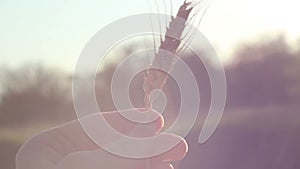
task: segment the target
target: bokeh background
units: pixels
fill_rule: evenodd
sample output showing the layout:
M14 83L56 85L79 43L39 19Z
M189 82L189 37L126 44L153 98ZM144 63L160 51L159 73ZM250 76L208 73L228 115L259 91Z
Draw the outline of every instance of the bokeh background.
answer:
M201 109L197 123L187 138L190 147L187 157L175 165L179 168L202 169L230 168L235 169L267 169L296 169L300 168L300 23L296 21L300 14L297 6L297 1L288 0L284 1L252 0L217 0L212 3L199 28L212 43L224 65L228 88L227 102L223 118L215 134L204 144L199 144L197 140L210 102L210 85L206 70L199 59L188 51L182 58L190 66L198 81L201 94ZM27 1L4 0L0 2L0 18L1 22L0 35L0 169L14 169L14 160L16 152L25 141L41 131L75 119L76 115L73 108L71 88L74 67L81 50L92 35L104 26L122 17L145 12L160 12L170 14L175 13L182 1L172 1L172 9L169 2L144 0L80 1L43 1L31 0ZM126 43L112 51L98 71L96 82L96 90L98 101L103 111L110 111L115 109L110 94L110 86L111 78L118 61L143 46L146 40L140 41L135 39ZM136 106L140 106L143 95L141 86L142 82L142 75L136 77L131 86L131 97ZM166 88L173 98L173 105L175 112L179 101L176 85L170 78ZM176 113L168 112L166 116L166 127L170 125L174 119Z

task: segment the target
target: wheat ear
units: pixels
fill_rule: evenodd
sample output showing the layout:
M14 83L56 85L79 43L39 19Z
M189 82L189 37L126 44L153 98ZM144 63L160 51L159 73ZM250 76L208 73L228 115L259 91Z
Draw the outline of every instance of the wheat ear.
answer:
M176 58L168 59L165 55L167 51L175 55L181 43L181 38L186 25L186 21L188 20L190 14L193 9L192 2L183 1L185 2L181 5L175 18L173 16L167 28L166 34L160 45L158 50L154 58L152 65L160 67L161 63L167 64L168 70L171 70L175 62ZM145 93L145 105L147 108L151 108L150 97L149 99L150 92L154 89L162 89L166 82L168 77L168 73L157 69L150 69L146 73L144 80L143 88Z

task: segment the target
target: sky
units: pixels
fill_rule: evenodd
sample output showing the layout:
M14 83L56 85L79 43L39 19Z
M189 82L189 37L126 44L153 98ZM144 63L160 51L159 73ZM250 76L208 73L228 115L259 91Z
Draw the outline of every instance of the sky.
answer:
M171 13L170 8L170 1L172 1L174 14L183 0L166 0L165 4L162 0L91 0L87 1L79 0L67 0L63 1L59 0L28 0L24 1L20 0L0 0L0 66L15 67L28 63L40 63L52 66L69 72L73 71L78 57L81 51L89 39L98 31L105 26L117 20L130 15L152 12ZM298 1L288 0L214 0L211 4L199 28L212 44L221 59L225 62L230 60L230 56L234 48L241 42L260 39L266 34L270 36L283 32L292 43L300 39L300 23L296 20L300 15L300 10L297 10L298 5ZM163 7L167 3L167 11Z

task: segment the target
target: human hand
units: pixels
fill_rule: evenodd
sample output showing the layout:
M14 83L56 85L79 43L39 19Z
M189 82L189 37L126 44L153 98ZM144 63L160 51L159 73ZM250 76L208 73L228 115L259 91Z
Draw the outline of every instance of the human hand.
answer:
M174 142L174 140L179 140L177 145L168 151L156 156L148 158L129 158L123 157L107 152L91 140L90 138L81 127L79 120L76 120L66 124L43 132L37 135L23 145L17 155L16 162L16 168L19 169L97 169L145 169L149 168L154 169L171 169L173 168L170 162L179 160L183 158L187 151L187 145L184 139L176 135L164 133L165 137L164 138L166 143L170 142ZM102 114L105 119L114 129L123 134L132 137L141 138L152 137L158 134L164 123L163 117L157 111L151 111L150 114L159 117L149 123L138 123L130 121L124 117L118 112L107 112ZM101 116L98 112L83 118L84 123L95 124L99 122L97 119ZM128 114L141 116L141 109L133 109L131 110L122 111ZM147 149L152 150L160 147L154 143L153 147L147 147ZM107 145L115 140L105 140ZM98 134L104 137L107 133L103 132ZM130 151L138 151L133 149Z

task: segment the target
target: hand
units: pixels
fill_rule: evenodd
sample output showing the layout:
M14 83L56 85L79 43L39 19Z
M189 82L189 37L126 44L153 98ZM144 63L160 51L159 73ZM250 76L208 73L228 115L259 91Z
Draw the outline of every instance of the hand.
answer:
M66 124L43 132L34 137L22 146L17 155L16 162L16 168L19 169L145 169L149 168L154 169L171 169L173 168L170 162L179 160L183 158L187 151L187 145L184 139L176 135L164 133L166 137L164 138L166 142L172 141L180 139L178 144L167 152L150 158L127 158L115 155L104 150L90 139L81 126L78 120L76 120ZM151 137L157 134L163 126L164 122L163 117L155 111L151 111L152 115L159 116L152 122L144 124L132 122L125 118L118 112L113 112L101 113L105 119L114 129L123 134L133 137ZM83 118L84 121L90 124L97 123L97 119L101 116L98 112ZM138 109L122 111L124 112L140 116L142 112ZM157 148L161 145L152 145L155 147L148 147L149 150ZM114 140L107 140L107 144L111 143ZM101 137L108 133L101 133L101 129L100 131ZM134 148L130 151L136 151Z

